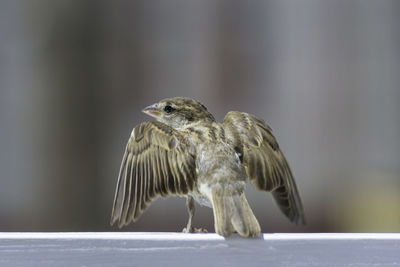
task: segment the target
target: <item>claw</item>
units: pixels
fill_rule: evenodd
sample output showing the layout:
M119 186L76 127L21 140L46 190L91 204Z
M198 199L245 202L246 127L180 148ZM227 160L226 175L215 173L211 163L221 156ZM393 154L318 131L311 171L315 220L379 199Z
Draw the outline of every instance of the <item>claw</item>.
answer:
M203 228L194 228L194 233L208 233L207 229Z
M181 231L184 233L208 233L207 229L203 228L196 228L190 227L188 230L186 227Z

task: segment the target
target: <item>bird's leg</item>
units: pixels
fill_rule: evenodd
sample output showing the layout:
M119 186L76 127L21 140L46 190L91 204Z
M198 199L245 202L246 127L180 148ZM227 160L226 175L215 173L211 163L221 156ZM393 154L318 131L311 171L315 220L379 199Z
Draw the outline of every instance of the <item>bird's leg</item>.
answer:
M187 196L187 200L186 202L187 208L189 215L189 219L186 228L184 228L182 232L187 233L205 233L209 232L205 229L203 228L196 228L192 227L192 219L194 215L195 211L195 203L193 197L189 196Z
M189 215L189 219L186 228L183 229L183 232L188 233L193 233L194 231L193 227L192 226L192 219L194 215L195 211L195 205L194 200L192 196L187 196L186 203L187 208Z

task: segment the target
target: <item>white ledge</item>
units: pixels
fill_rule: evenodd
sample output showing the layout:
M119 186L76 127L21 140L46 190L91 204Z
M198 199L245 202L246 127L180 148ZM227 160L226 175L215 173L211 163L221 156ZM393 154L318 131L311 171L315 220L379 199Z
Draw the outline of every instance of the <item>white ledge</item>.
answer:
M400 266L400 233L281 233L263 234L259 239L247 239L234 235L230 238L224 238L215 234L153 233L123 232L76 232L50 233L26 232L22 233L14 232L2 232L0 236L0 266L112 266L205 266L209 267L216 266Z

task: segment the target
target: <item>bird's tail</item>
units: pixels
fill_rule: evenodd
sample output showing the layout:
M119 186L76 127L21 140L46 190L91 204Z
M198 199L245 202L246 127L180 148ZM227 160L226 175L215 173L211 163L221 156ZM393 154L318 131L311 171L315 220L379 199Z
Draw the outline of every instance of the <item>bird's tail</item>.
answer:
M212 192L212 200L214 216L215 231L219 234L225 237L229 236L235 231L245 237L258 237L261 232L260 226L250 207L244 194L245 193L240 193L229 195L222 194L216 190Z

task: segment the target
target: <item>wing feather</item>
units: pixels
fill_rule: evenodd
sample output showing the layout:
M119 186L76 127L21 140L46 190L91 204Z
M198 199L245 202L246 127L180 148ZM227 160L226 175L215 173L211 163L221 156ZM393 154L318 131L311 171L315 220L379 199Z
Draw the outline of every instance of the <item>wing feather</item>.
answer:
M271 191L276 202L283 213L293 222L297 224L304 224L305 220L303 208L299 193L293 176L287 161L279 147L278 143L272 133L272 129L261 119L249 114L240 112L232 111L227 114L224 119L222 124L224 128L226 137L228 141L236 150L246 170L248 176L251 182L256 188L266 191Z
M195 167L195 159L194 150L181 134L165 124L158 122L145 122L134 128L128 141L120 168L111 217L111 224L118 222L119 227L126 225L133 221L137 220L149 204L159 196L165 197L171 195L185 195L190 191L192 191L196 180Z
M126 203L124 208L125 210L126 211L122 214L125 222L130 215L133 208L134 210L134 204L132 200L134 196L134 193L132 189L132 185L134 182L135 181L131 178L135 175L136 170L135 167L137 159L138 158L134 155L132 155L131 160L127 163L131 166L130 167L129 171L127 171L127 175L129 175L129 183L127 180L129 191L125 201L123 202Z
M120 209L121 209L121 217L124 218L126 217L128 205L129 205L129 200L131 189L130 185L131 181L130 179L124 179L124 187L122 201L123 204ZM126 169L125 173L127 173L127 174L131 173L132 165L131 167L132 155L130 154L129 153L126 165Z

